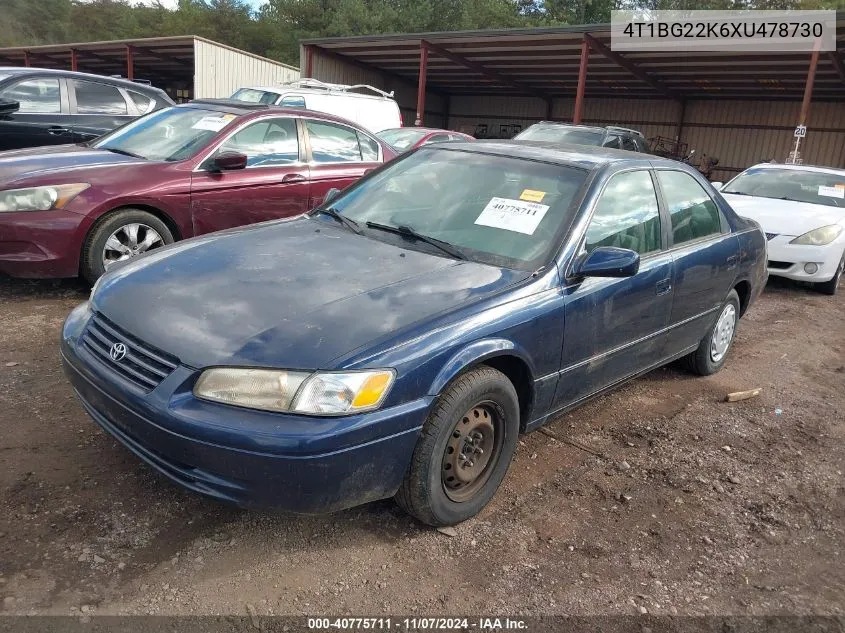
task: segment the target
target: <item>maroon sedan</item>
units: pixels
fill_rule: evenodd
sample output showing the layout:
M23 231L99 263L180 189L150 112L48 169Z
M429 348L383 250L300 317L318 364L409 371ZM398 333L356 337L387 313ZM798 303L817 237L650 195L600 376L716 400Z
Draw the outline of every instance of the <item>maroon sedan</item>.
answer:
M473 137L463 133L442 129L418 127L390 128L376 134L381 140L389 145L398 152L405 152L427 144L446 141L475 141Z
M86 145L66 145L0 152L0 272L19 277L71 277L80 275L92 283L111 265L175 241L223 229L302 214L321 202L330 188L342 189L396 154L392 149L359 127L343 119L316 112L214 100L200 100L149 114Z

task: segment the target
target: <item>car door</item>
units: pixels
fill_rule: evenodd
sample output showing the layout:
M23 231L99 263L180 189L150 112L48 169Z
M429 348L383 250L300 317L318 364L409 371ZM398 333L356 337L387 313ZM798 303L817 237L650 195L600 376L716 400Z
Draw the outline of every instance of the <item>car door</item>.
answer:
M72 133L75 142L85 142L93 140L137 117L137 110L134 102L128 99L122 90L115 85L86 80L68 79Z
M225 139L193 173L191 186L192 216L196 235L252 223L298 215L308 210L309 190L309 171L302 149L300 125L295 117L266 117L246 123ZM227 150L247 154L247 167L241 170L227 171L214 171L212 164L214 156Z
M657 169L656 173L658 185L670 220L669 235L672 246L671 252L674 265L673 285L674 289L670 323L671 327L667 337L667 353L677 354L697 346L716 317L716 312L721 306L735 282L739 260L738 242L716 204L702 185L693 175L681 170Z
M672 256L668 251L652 173L647 169L636 169L617 173L609 177L594 206L592 216L582 240L581 257L600 246L613 246L635 250L641 257L639 273L627 278L590 278L570 279L565 289L564 339L560 374L555 399L558 408L570 405L592 394L660 363L664 356L664 337L671 310Z
M380 165L382 160L380 145L371 137L348 126L338 123L312 119L303 119L309 148L311 177L311 207L321 203L328 191L334 188L343 189Z
M0 91L0 99L19 102L20 106L18 111L0 119L0 150L7 150L49 145L72 143L73 139L68 127L69 111L65 80L59 77L28 77L11 83Z

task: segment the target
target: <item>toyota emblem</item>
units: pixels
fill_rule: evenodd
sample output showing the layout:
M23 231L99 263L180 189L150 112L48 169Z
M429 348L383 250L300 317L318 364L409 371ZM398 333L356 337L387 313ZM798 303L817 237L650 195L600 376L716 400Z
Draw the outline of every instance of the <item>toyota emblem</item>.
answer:
M110 352L110 356L113 361L118 362L124 359L127 353L127 348L125 344L121 343L116 343L111 346Z

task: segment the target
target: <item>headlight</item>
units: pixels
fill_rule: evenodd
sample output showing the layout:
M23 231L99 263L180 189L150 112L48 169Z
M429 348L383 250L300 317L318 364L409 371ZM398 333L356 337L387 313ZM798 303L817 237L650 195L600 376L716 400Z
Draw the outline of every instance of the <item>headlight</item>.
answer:
M44 211L62 208L81 192L91 186L87 183L69 184L0 191L0 212Z
M843 232L843 227L839 225L831 225L819 228L806 233L792 240L790 243L798 245L827 245L836 239Z
M200 398L248 408L282 412L292 412L315 415L345 415L375 409L382 403L394 379L394 372L390 370L306 373L280 370L237 368L213 368L202 373L194 388L194 394Z

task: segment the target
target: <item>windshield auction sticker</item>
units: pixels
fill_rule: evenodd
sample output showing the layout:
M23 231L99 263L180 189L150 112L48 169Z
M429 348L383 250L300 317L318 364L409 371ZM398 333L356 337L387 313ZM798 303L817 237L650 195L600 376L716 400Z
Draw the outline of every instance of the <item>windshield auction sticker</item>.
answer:
M521 233L528 235L532 235L548 210L550 206L522 200L495 197L490 200L476 220L475 224Z
M217 132L223 129L234 117L233 115L225 115L221 116L208 116L204 117L191 126L195 129Z
M842 199L845 198L845 186L839 185L833 186L818 186L818 195L822 196L838 198Z

